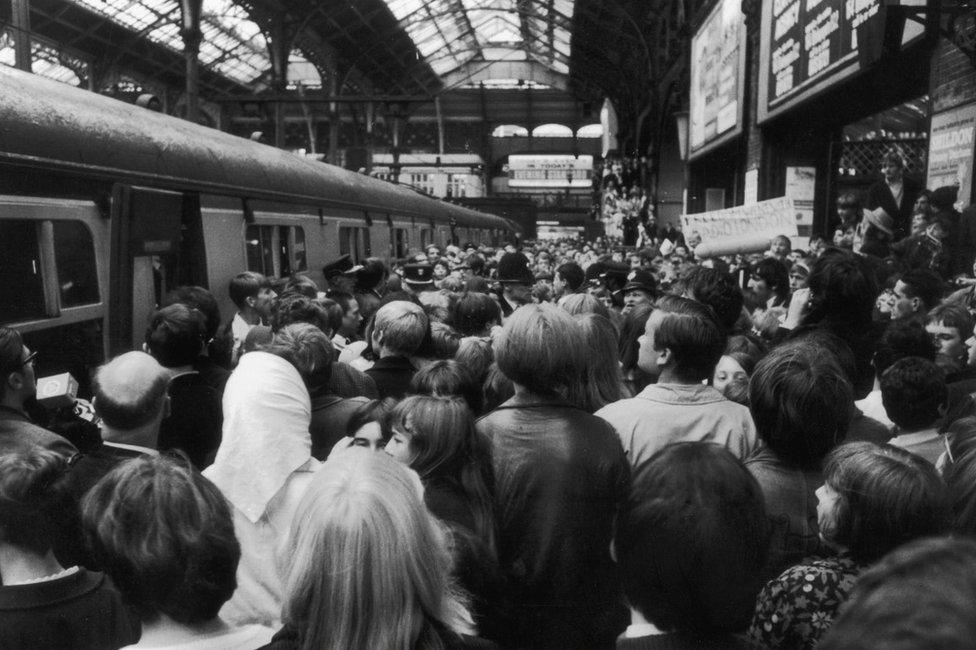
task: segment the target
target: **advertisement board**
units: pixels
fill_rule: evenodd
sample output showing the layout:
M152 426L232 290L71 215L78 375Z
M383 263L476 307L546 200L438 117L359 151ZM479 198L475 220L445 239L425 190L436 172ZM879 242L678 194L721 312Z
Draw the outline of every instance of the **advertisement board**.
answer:
M741 10L741 0L720 0L692 38L689 131L690 154L692 158L704 152L711 145L716 146L741 133L742 124L746 38L745 18Z
M954 185L959 187L957 210L968 206L972 190L974 147L976 132L976 104L969 104L945 112L934 114L931 119L926 187L935 189L943 186Z
M857 28L862 25L873 30L883 28L884 13L880 10L883 3L876 0L766 0L763 5L760 57L759 122L764 121L790 106L819 92L859 71ZM924 29L918 22L907 20L901 38L902 47L922 36ZM903 0L903 5L924 5L926 0Z

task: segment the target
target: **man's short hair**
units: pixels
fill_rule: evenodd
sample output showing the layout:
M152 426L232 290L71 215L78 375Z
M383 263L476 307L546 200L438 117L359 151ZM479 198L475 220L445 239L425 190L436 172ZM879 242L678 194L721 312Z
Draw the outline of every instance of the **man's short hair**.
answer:
M700 302L667 294L658 300L656 308L664 314L654 334L654 345L657 350L670 349L675 360L674 373L683 380L698 381L711 377L718 362L721 358L726 344L726 337L711 309Z
M208 341L216 337L219 329L221 319L218 303L212 293L204 287L184 285L172 290L166 294L160 306L165 307L175 303L181 303L198 310L204 315L206 324L206 336Z
M33 447L0 456L0 529L3 533L4 542L39 555L46 554L65 525L70 523L70 514L77 504L72 502L68 463L62 455L39 447Z
M946 405L948 397L945 379L945 371L932 361L916 357L907 357L894 363L880 378L882 402L889 419L898 426L907 430L916 430L934 425L940 417L940 409Z
M489 369L494 360L494 353L491 340L487 338L475 337L463 337L459 344L458 350L453 358L464 367L472 376L477 384L481 385L486 376Z
M734 278L727 273L714 269L698 266L693 269L686 277L688 297L712 308L719 323L727 333L733 331L742 311L744 298L741 290Z
M845 437L853 414L854 403L852 386L832 355L824 355L820 346L801 340L786 342L774 349L758 364L750 382L750 407L757 432L765 444L778 456L790 464L804 468L818 466L823 457Z
M108 426L121 431L130 431L148 424L159 415L166 399L170 376L159 363L146 353L133 351L120 355L98 368L94 380L94 403L97 414Z
M809 329L798 334L794 341L801 341L818 348L831 355L844 375L853 386L857 378L857 360L850 346L845 340L826 329Z
M347 315L352 305L352 301L355 299L353 295L349 293L338 291L328 291L326 297L339 305L345 315Z
M298 294L313 299L317 298L319 290L317 284L308 276L302 273L296 273L291 275L282 287L281 295L294 294Z
M852 324L857 327L871 322L873 306L879 292L873 271L869 268L866 261L850 253L836 249L831 249L817 259L812 268L808 280L811 302L811 313L804 319L805 323L827 322L843 325Z
M374 335L382 334L382 344L389 349L396 355L407 356L414 354L428 336L429 330L429 320L422 307L408 301L395 301L382 306L376 313L373 328Z
M920 322L914 319L897 319L889 322L878 344L873 361L877 376L880 378L889 367L899 360L908 357L920 357L931 361L935 361L938 349L931 336Z
M913 269L901 276L901 281L905 286L905 293L910 298L918 298L922 304L922 310L927 312L936 306L942 298L944 290L944 283L941 277L933 271L928 269Z
M629 497L618 518L614 548L625 595L631 606L657 627L667 631L704 634L733 632L742 629L750 620L761 583L761 569L768 555L769 533L762 491L755 479L729 451L719 445L703 442L678 442L659 451L635 474Z
M850 596L839 615L817 646L823 650L915 650L919 648L939 648L945 650L965 650L971 648L976 637L976 619L973 615L973 604L976 600L976 541L969 538L945 538L922 539L901 546L858 577Z
M424 358L447 359L452 359L459 349L462 336L450 326L441 322L431 321L429 335L418 349L416 355Z
M164 366L170 368L191 365L200 355L207 340L206 322L204 316L201 312L182 303L175 303L158 310L151 316L145 339L148 352Z
M470 373L456 361L451 359L442 359L433 362L418 371L411 380L410 387L412 394L440 397L460 397L464 400L473 414L480 413L482 401L481 384L475 381Z
M333 331L330 316L320 301L298 293L291 293L280 296L275 302L270 319L271 331L276 332L291 324L300 323L310 324L327 333Z
M566 262L557 267L556 272L565 283L570 292L576 292L580 290L584 282L585 275L583 270L580 265L574 262Z
M317 327L308 323L293 323L276 332L271 342L260 349L265 352L284 358L296 368L310 392L314 389L326 386L330 381L332 374L332 364L335 358L335 350L327 334Z
M467 257L466 261L472 274L476 275L480 275L484 273L486 265L486 260L480 255L476 254L472 254Z
M950 303L947 303L938 305L928 312L927 324L939 325L949 328L956 328L963 341L973 334L974 320L972 314L962 305Z
M239 274L232 278L229 284L229 294L231 299L239 309L244 309L247 298L256 296L263 289L271 289L271 283L269 279L258 272L248 271Z
M146 456L130 460L118 466L100 480L85 496L82 505L84 533L96 562L111 578L128 605L135 610L143 621L152 621L164 614L178 623L193 624L212 620L236 589L236 572L240 556L240 547L236 539L230 509L219 489L182 458Z
M491 325L500 323L502 319L502 313L498 302L487 294L475 292L466 292L451 303L449 310L449 323L463 336L483 335Z

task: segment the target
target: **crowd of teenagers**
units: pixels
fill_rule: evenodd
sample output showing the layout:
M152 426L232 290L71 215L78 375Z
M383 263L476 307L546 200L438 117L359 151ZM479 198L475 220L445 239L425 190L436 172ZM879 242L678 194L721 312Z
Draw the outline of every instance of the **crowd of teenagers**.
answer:
M676 237L670 246L625 250L603 241L530 242L517 246L434 246L391 267L377 258L358 266L346 255L323 268L324 287L302 274L279 280L244 271L225 288L238 311L222 323L215 295L192 285L169 292L149 320L143 347L109 359L92 374L90 402L77 401L74 418L34 419L36 355L15 329L0 329L0 648L358 649L481 648L970 648L976 633L976 387L975 288L951 290L939 272L837 245L793 251L788 238L776 238L764 254L698 260L692 242Z

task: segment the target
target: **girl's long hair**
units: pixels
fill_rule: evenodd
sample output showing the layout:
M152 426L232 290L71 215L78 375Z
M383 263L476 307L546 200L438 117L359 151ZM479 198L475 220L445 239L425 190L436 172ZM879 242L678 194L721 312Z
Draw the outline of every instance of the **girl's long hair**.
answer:
M410 448L414 454L409 466L418 473L424 482L436 479L446 480L461 488L472 511L477 529L473 531L484 543L494 557L496 551L492 493L493 485L490 444L475 428L472 413L463 398L453 397L410 396L399 403L391 414L392 427L403 431L410 436Z
M585 341L585 347L581 352L584 362L585 372L577 383L569 388L568 397L570 402L592 413L611 403L630 396L624 385L621 365L617 359L618 337L617 331L609 319L594 313L576 315L576 319Z
M387 455L353 448L332 456L315 476L297 510L292 524L289 563L284 569L284 621L298 630L301 650L348 650L445 648L443 634L471 634L474 628L463 597L455 590L450 579L451 559L445 532L423 504L421 484L415 474Z

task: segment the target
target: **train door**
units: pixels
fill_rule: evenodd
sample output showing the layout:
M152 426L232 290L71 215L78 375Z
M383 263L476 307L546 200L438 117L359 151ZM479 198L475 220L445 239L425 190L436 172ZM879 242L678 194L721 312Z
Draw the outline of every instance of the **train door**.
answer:
M113 190L110 312L109 325L110 351L114 354L138 348L142 344L149 317L169 290L183 284L207 286L207 272L205 250L198 195L117 184Z
M398 221L394 221L391 216L388 221L390 230L390 259L405 259L409 255L410 249L410 228L409 224Z
M339 228L339 251L340 255L350 255L354 263L359 264L372 254L372 247L369 227L360 226L349 226L341 225Z
M371 241L371 247L370 256L388 256L393 245L392 238L392 229L390 218L387 213L369 212L368 219L370 224L369 229Z

